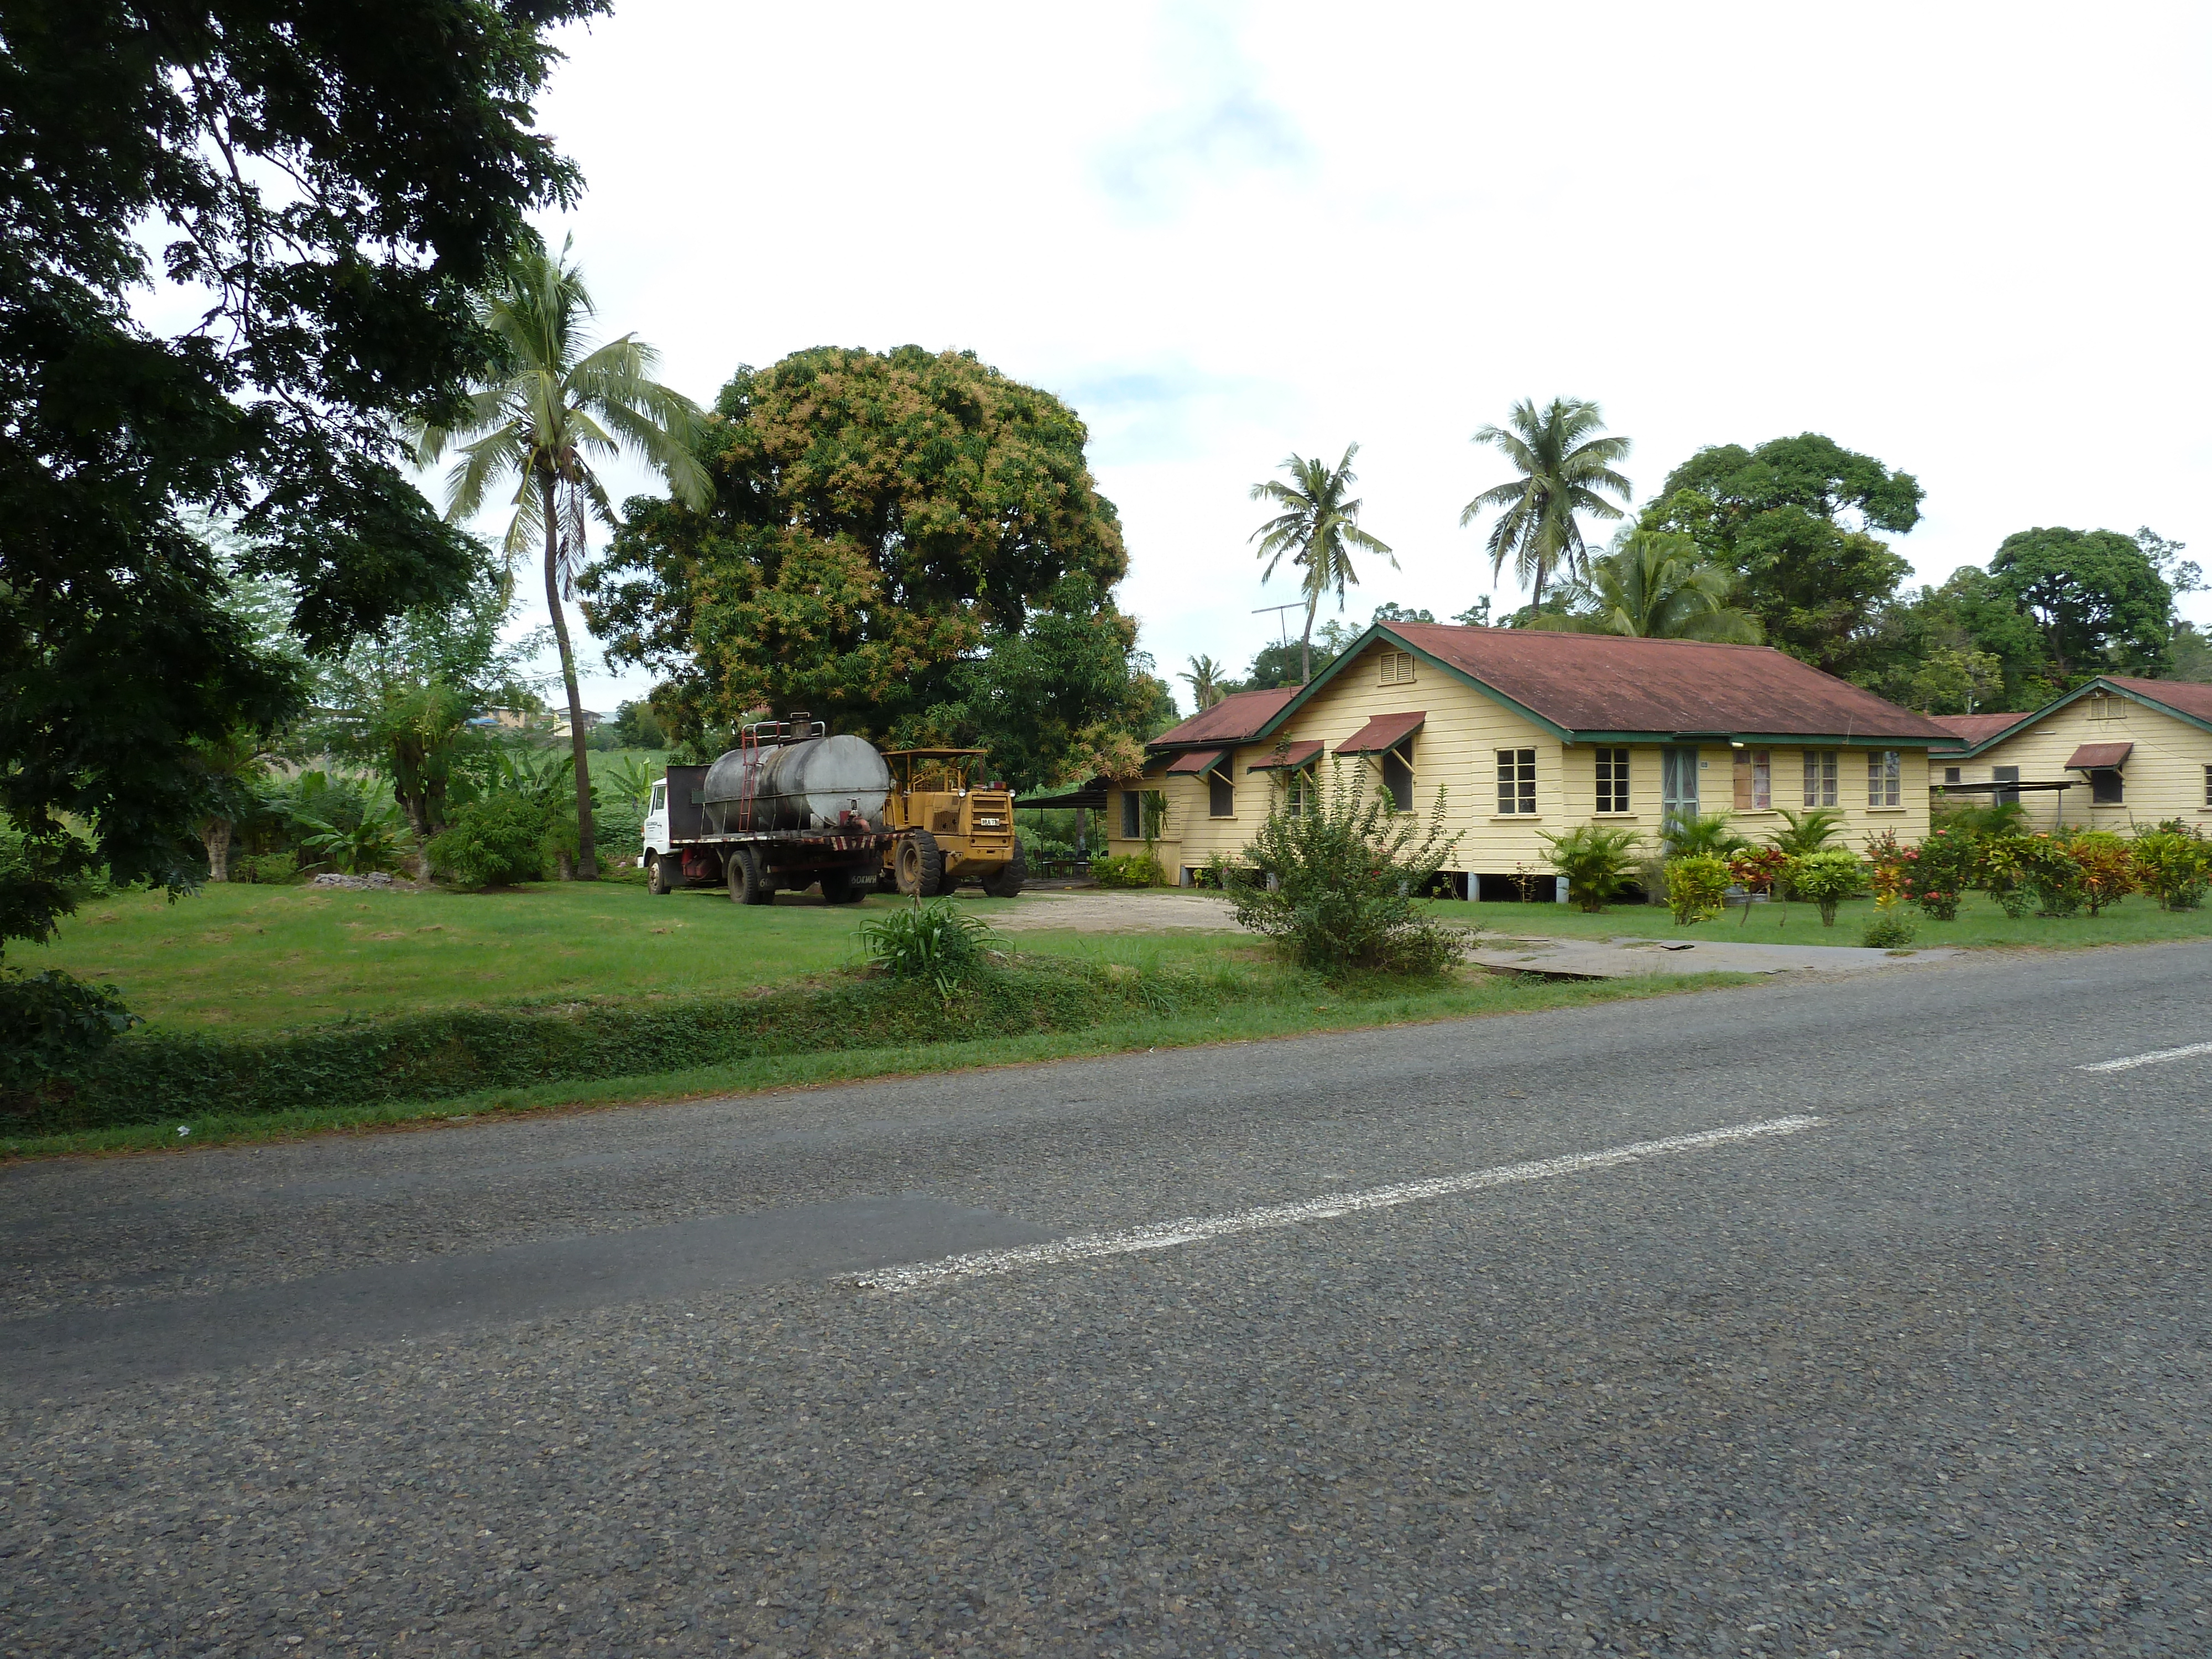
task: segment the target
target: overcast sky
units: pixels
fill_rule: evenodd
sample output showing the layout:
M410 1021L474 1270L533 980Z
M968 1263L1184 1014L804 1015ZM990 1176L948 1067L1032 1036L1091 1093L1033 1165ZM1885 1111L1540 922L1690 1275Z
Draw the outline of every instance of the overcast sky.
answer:
M587 198L547 233L573 235L609 333L634 331L663 351L664 379L706 404L733 369L814 345L959 347L1065 399L1090 424L1091 467L1123 518L1132 567L1121 596L1165 674L1201 651L1240 668L1277 624L1253 610L1295 598L1285 576L1263 587L1248 538L1261 514L1247 491L1291 452L1334 457L1356 441L1366 526L1396 549L1401 570L1367 560L1351 619L1386 599L1449 615L1492 587L1463 502L1506 475L1468 436L1522 398L1589 397L1636 446L1626 469L1642 501L1698 447L1817 430L1920 478L1927 516L1898 547L1932 581L2028 526L2156 529L2211 555L2212 454L2204 422L2208 9L2189 5L1206 7L766 6L695 0L619 0L613 17L571 31L540 120L586 173ZM605 710L651 681L606 673L593 647L585 701Z

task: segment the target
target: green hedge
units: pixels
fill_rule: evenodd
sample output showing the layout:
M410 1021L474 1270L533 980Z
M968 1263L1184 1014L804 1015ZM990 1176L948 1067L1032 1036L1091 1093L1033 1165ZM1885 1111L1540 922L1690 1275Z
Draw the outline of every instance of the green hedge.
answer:
M349 1024L254 1042L145 1030L126 1036L33 1097L0 1103L17 1128L49 1132L312 1108L431 1101L478 1090L642 1075L779 1054L960 1041L1082 1029L1147 1013L1186 1013L1221 1006L1249 990L1233 975L1141 971L1029 960L978 976L947 1003L927 984L867 978L743 999L462 1010Z

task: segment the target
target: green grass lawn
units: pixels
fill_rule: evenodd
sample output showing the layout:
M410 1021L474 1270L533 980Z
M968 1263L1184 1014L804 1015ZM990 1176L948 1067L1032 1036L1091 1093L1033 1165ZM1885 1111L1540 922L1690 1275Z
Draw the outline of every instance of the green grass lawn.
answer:
M1593 915L1557 904L1438 902L1433 907L1438 916L1492 933L1605 938L1620 936L1856 946L1876 908L1869 898L1844 903L1833 927L1822 926L1817 908L1807 903L1769 904L1735 909L1714 921L1678 928L1663 906L1621 905ZM2008 919L1994 902L1978 893L1967 895L1955 921L1936 921L1906 906L1900 912L1916 922L1915 948L1942 946L2081 947L2212 937L2212 907L2191 912L2164 913L2150 897L2131 896L2095 917Z
M9 964L33 970L49 966L120 988L129 1006L157 1026L237 1036L444 1007L541 999L730 995L830 973L860 959L855 933L866 917L904 902L885 895L848 907L826 908L816 896L784 894L770 907L738 907L716 888L655 897L636 879L546 884L480 893L213 884L173 903L158 894L130 893L85 904L46 946L12 947ZM1023 931L1017 948L1152 967L1264 953L1255 940L1190 933L1146 936ZM988 919L994 902L976 898L974 908Z

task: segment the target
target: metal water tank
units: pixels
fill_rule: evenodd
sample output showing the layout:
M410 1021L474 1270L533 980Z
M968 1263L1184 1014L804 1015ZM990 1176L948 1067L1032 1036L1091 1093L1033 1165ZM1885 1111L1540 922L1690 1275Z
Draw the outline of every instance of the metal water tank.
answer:
M878 750L864 739L847 733L733 750L722 754L708 771L702 792L708 834L730 834L742 830L834 830L839 828L883 830L890 781L889 768Z

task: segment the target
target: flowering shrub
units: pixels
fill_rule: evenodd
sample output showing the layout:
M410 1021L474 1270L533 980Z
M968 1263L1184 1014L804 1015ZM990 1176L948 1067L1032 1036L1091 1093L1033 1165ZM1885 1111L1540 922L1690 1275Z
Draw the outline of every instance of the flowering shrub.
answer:
M2023 885L2034 896L2038 915L2049 918L2067 918L2078 914L2085 899L2081 867L2065 842L2042 831L2021 838L2025 844L2021 850Z
M1914 848L1910 849L1906 896L1925 914L1941 921L1956 918L1961 896L1975 883L1979 859L1975 836L1961 828L1937 827Z
M1664 868L1668 905L1677 926L1694 924L1720 915L1731 878L1729 863L1717 855L1704 854L1669 859Z

